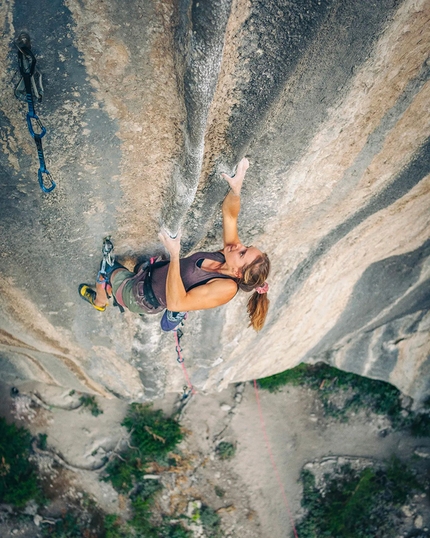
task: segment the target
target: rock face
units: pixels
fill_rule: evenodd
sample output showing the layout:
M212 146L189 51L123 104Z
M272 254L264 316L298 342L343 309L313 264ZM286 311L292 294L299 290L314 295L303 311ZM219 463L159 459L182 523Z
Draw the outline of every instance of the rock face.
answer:
M95 281L103 236L111 234L120 260L132 267L135 260L163 252L156 236L161 222L174 234L182 226L184 252L221 248L220 203L227 190L219 172L233 172L233 165L245 154L252 161L244 191L240 227L241 239L267 251L272 261L270 289L271 308L265 328L258 334L246 327L245 295L239 295L227 306L209 311L191 313L183 345L187 367L197 389L211 391L231 383L273 374L305 361L324 360L343 369L389 381L414 398L423 400L430 383L430 257L430 62L430 0L382 0L370 3L357 0L304 0L259 2L243 0L189 1L49 0L12 0L1 5L2 43L1 109L0 366L3 380L31 379L103 394L111 393L134 399L148 399L183 385L182 373L176 362L172 335L161 334L158 316L141 318L111 309L100 315L77 297L78 283ZM42 194L37 183L38 154L25 126L26 106L14 98L12 76L18 64L12 41L23 29L28 31L44 78L45 96L36 109L49 132L43 140L48 167L59 183L51 194Z

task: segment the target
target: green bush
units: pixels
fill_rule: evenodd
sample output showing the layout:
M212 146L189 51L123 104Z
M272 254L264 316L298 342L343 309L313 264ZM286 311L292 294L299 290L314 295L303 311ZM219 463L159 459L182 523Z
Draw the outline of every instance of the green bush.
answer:
M24 506L30 499L34 499L39 502L42 500L42 496L38 481L36 468L34 464L29 461L31 449L31 435L29 431L23 428L18 427L14 424L9 424L2 418L0 418L0 502L9 503L19 508Z
M412 418L410 426L412 435L416 437L430 437L430 416L426 414L417 414Z
M38 445L41 450L46 450L47 448L47 434L38 433Z
M56 521L55 525L46 525L42 527L42 535L46 538L82 538L82 536L90 538L97 538L99 535L97 531L91 528L92 527L81 519L77 513L69 512L64 514Z
M184 438L177 420L164 416L160 410L152 410L150 406L134 403L130 406L128 415L122 423L131 434L130 439L131 448L121 453L119 457L110 462L106 469L106 480L109 480L117 491L127 493L135 484L141 480L148 462L164 456L174 448Z
M230 459L235 456L236 449L235 445L229 442L228 442L222 441L224 442L219 443L217 447L216 448L216 452L220 459L227 460L225 459Z
M151 516L150 508L153 503L154 497L152 496L147 497L141 496L137 496L132 501L133 516L130 522L130 524L138 533L146 538L158 538L157 529L152 525L150 520Z
M130 405L128 414L122 423L130 433L129 448L119 454L119 457L110 462L107 467L105 480L109 480L118 492L129 493L133 490L131 501L132 517L128 523L124 523L116 516L106 516L104 525L107 538L192 538L192 533L186 529L178 522L171 523L169 519L165 519L161 525L155 525L152 520L152 507L155 499L155 495L162 487L158 480L143 480L147 464L156 460L158 464L173 465L175 460L167 456L182 439L183 435L179 423L174 419L164 416L161 410L153 410L150 406L135 403ZM219 518L215 512L206 506L202 511L202 524L213 533L206 532L208 537L218 538Z
M89 409L92 415L96 417L103 413L103 411L99 408L98 404L95 399L95 396L83 395L79 397L79 399L83 407Z
M136 403L130 405L128 413L122 424L130 433L129 448L123 451L112 461L107 465L105 480L110 481L116 490L123 493L129 493L133 487L135 492L131 501L133 515L131 521L125 525L120 523L118 519L105 519L107 538L128 538L128 532L132 536L143 536L147 538L158 538L163 536L162 532L173 532L170 525L165 525L161 528L154 527L151 521L151 507L154 500L154 496L161 488L159 481L151 480L143 480L147 464L152 461L162 458L166 459L167 455L183 437L179 423L173 419L165 416L160 410L152 410L150 406ZM182 527L176 531L179 538Z
M344 466L335 478L327 479L323 494L316 488L314 476L309 471L304 470L301 475L303 487L303 494L302 505L307 510L307 514L297 526L297 531L300 538L334 537L339 538L389 538L397 536L398 527L393 516L399 506L405 503L414 490L421 490L420 486L413 474L398 459L393 459L387 466L385 470L375 470L369 467L359 471L354 471L348 466Z
M258 384L260 388L268 390L271 392L275 392L285 385L290 384L294 386L307 385L313 385L319 376L320 372L320 368L315 367L302 363L297 366L274 375L263 378L258 380Z
M102 480L110 481L114 488L121 493L128 493L133 486L135 480L141 478L144 473L144 469L136 456L130 452L125 453L123 452L119 456L107 464L105 471L106 476Z
M220 517L215 511L215 510L208 506L203 504L200 510L200 520L208 538L222 538L221 521Z
M165 522L159 530L159 538L193 538L193 533L187 530L179 523L170 524L169 522Z
M166 454L172 450L183 438L179 423L172 418L164 416L161 410L154 410L148 405L144 405L137 403L132 403L129 412L122 424L132 433L131 440L131 444L137 447L142 456L147 460L155 458Z
M215 489L215 493L217 496L218 497L223 498L225 495L225 490L216 485L214 489Z
M103 527L104 527L104 534L105 538L131 538L130 530L127 524L123 522L119 516L115 514L108 514L105 515Z

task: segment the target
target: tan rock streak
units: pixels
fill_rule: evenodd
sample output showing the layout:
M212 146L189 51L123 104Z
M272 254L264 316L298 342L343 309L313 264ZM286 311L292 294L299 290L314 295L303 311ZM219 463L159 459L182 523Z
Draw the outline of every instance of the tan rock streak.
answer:
M181 123L184 115L179 101L173 61L173 2L154 1L143 8L136 4L137 13L127 21L128 28L121 27L114 15L124 7L114 0L102 3L94 0L82 4L78 1L68 0L67 4L76 22L77 46L84 56L87 71L97 92L97 98L103 103L110 116L118 122L119 129L116 134L121 141L122 157L120 181L124 196L116 205L119 217L117 249L141 250L143 240L155 236L158 229L158 216L162 204L163 194L172 173L173 164L182 149L181 136ZM141 36L132 49L130 45L131 36L137 34Z
M289 230L289 242L291 249L303 243L303 226L307 227L306 232L320 238L330 228L343 221L353 206L355 210L366 201L369 191L358 188L347 189L342 197L329 207L330 213L324 220L320 214L317 228L310 208L314 208L325 201L335 192L347 169L354 163L369 137L402 94L409 82L417 76L427 57L430 49L430 33L426 30L430 16L430 3L424 0L403 2L393 21L378 42L370 59L364 64L355 78L350 91L339 107L331 111L330 118L311 142L306 155L288 172L284 182L288 187L279 201L279 217L273 230L269 229L269 233L282 226ZM387 139L384 149L378 158L385 165L384 180L390 179L412 155L429 132L425 109L428 104L428 84L421 91L416 104L412 104L405 115ZM395 162L391 163L397 141L390 146L390 140L396 137L410 141L405 153L397 152ZM372 180L378 190L384 187L385 182ZM365 186L369 186L369 177L361 179ZM416 116L420 114L425 118L417 123Z
M243 37L243 25L250 13L250 0L235 0L232 4L231 11L226 30L221 67L213 100L209 111L205 141L205 151L200 182L200 188L213 170L215 160L225 153L230 153L230 149L226 147L227 143L225 137L229 122L232 107L239 102L237 84L245 75L246 68L240 63L239 50Z
M426 82L413 101L393 128L387 135L381 152L377 154L365 172L357 187L357 191L368 189L368 197L383 186L405 166L414 153L426 140L430 135L430 120L428 113L430 106L430 82Z
M28 352L23 352L22 349L1 345L0 348L5 356L9 358L14 365L17 366L20 371L26 371L28 378L34 378L48 384L57 384L54 378L51 374L35 357Z
M87 387L92 391L105 395L109 394L99 385L89 377L84 368L85 360L85 352L71 343L68 336L58 328L54 327L26 297L16 286L12 279L0 278L1 311L3 315L15 326L20 328L21 339L10 333L3 331L3 342L9 344L13 342L17 344L16 348L22 354L24 350L36 350L58 359Z

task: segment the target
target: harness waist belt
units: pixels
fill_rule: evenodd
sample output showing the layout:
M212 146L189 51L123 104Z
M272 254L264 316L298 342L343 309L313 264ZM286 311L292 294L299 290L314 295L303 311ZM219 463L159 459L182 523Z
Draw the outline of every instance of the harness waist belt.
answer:
M153 291L151 283L151 266L148 262L141 265L134 279L133 288L133 294L137 304L146 310L154 311L160 311L164 309L160 304Z
M156 309L160 307L160 304L155 296L155 295L152 288L151 277L151 267L149 267L149 270L147 275L144 281L144 285L143 290L145 298L152 306Z

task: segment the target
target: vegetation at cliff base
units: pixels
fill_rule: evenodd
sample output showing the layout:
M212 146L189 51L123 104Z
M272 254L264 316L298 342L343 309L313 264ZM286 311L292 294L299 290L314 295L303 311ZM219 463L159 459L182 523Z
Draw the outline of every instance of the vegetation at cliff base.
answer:
M236 452L236 446L229 442L223 441L218 444L216 448L216 452L219 458L223 460L227 460L233 458Z
M300 538L318 538L325 537L348 538L395 538L398 534L397 509L415 492L422 489L414 475L398 459L392 459L386 467L377 469L368 467L358 471L354 470L348 465L343 466L332 476L325 475L324 484L316 485L315 476L308 470L303 470L301 476L303 487L302 505L306 510L306 514L297 526L297 532Z
M222 538L223 536L220 517L215 511L215 510L208 506L203 504L200 510L200 520L206 534L209 538Z
M274 392L286 385L299 386L304 386L316 391L323 405L325 416L331 416L346 421L349 412L367 409L377 414L386 415L395 429L409 428L413 435L421 437L430 436L430 416L426 413L416 413L402 408L401 393L395 386L383 381L370 379L353 373L343 371L323 363L312 365L301 363L296 367L274 375L258 380L259 387ZM344 397L340 407L336 402L336 396L343 392Z
M41 500L42 496L39 486L36 466L29 459L31 448L31 435L29 431L14 424L8 424L4 418L0 418L0 502L11 504L18 508L23 506L31 499Z
M128 414L122 423L130 433L130 437L127 448L119 453L106 467L104 480L109 481L118 492L129 495L133 514L130 522L124 522L117 516L108 515L105 519L106 538L127 538L135 536L145 536L145 538L189 538L193 535L179 523L172 523L167 519L160 525L154 526L151 520L152 516L151 510L155 500L155 495L163 488L158 480L144 479L149 463L154 462L160 464L175 465L175 458L169 458L169 454L184 437L179 423L173 418L164 416L161 410L154 410L148 405L134 403L129 406Z
M130 433L129 449L123 451L113 460L109 463L106 469L106 480L110 481L116 490L125 494L142 478L146 471L146 464L151 461L158 460L169 453L182 440L183 436L179 423L172 418L164 416L161 410L153 410L150 406L134 403L130 406L128 414L122 424Z
M103 412L99 407L97 401L95 400L95 396L86 395L82 395L79 399L84 409L86 408L90 411L92 415L96 417L103 413Z

